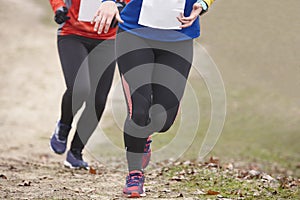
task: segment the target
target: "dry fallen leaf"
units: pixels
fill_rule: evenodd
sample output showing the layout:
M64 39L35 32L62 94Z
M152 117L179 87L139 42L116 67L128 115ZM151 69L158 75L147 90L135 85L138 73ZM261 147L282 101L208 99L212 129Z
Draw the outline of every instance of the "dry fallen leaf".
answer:
M209 190L208 190L206 194L209 195L216 195L220 194L220 192Z
M96 169L95 169L91 167L90 166L89 173L95 175L96 173Z
M2 175L1 173L0 178L4 179L7 179L7 177L3 174Z
M209 163L213 163L219 165L220 163L220 161L218 157L210 157Z

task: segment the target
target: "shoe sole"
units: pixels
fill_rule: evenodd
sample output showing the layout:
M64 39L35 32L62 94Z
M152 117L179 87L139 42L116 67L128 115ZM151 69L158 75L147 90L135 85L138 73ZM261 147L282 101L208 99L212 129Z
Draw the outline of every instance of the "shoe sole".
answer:
M146 193L143 193L141 194L137 192L133 192L130 194L124 194L125 197L130 198L136 198L145 197L146 195Z
M72 164L65 160L64 163L64 165L66 168L78 170L81 169L89 170L91 168L87 167L76 167L72 166Z
M124 196L128 198L136 198L145 197L146 195L144 187L143 189L143 193L142 194L138 193L140 192L134 191L130 194L123 193Z

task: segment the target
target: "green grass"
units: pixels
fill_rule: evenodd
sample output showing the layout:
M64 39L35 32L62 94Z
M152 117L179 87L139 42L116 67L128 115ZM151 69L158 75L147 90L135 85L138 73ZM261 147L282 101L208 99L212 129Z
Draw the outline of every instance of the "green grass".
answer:
M269 0L262 5L262 9L251 10L253 2L245 2L241 4L230 0L226 3L217 2L212 8L210 13L203 16L202 25L203 30L202 36L198 41L207 48L209 53L217 64L224 80L227 98L227 113L225 125L222 134L212 152L207 156L214 155L220 157L222 161L233 160L243 160L247 162L273 163L292 171L294 175L300 177L300 170L296 167L300 162L300 152L299 143L300 139L299 96L299 63L297 58L299 36L297 34L299 30L298 21L291 16L298 15L299 1L290 2L286 9L290 15L275 15L270 12L269 6L277 6L273 1ZM199 146L202 142L210 120L210 98L203 80L199 77L191 76L190 83L196 92L201 113L201 120L197 135L192 145L182 159L194 159L198 157ZM179 115L173 128L165 134L154 135L153 151L160 149L171 141L175 136L181 123ZM123 141L122 130L113 124L105 129L105 133L110 140L119 147L123 148ZM47 25L54 25L52 11L48 1L35 0L45 10L45 14L41 21ZM111 114L107 112L102 121L113 121ZM231 7L236 7L236 12L224 12ZM255 16L255 18L249 18L249 12Z
M184 174L185 179L177 182L172 181L169 189L173 191L180 191L188 196L192 195L193 197L197 196L201 199L210 199L217 196L216 195L198 194L197 195L197 191L201 191L206 194L209 190L217 192L224 198L237 199L239 198L248 199L298 199L300 194L299 187L294 187L286 189L282 188L280 183L270 183L262 181L257 178L245 180L233 177L235 173L231 171L226 171L218 169L213 170L209 169L199 169L196 174ZM186 172L191 169L197 168L195 165L195 167L180 165L176 166L170 167L167 171L163 172L164 179L172 180L172 177L176 176L184 171Z
M227 90L227 113L225 125L222 133L216 145L213 150L208 156L212 155L220 157L225 162L231 160L243 160L248 163L255 161L262 163L274 163L293 172L293 175L300 177L300 170L296 166L300 162L298 142L300 141L300 136L297 132L300 125L299 118L295 119L295 114L286 111L293 108L291 103L285 97L275 93L268 93L260 88L250 87L243 87L233 91L228 85ZM190 82L196 92L201 115L200 125L195 140L182 159L196 159L210 120L210 99L204 83L199 78L191 77ZM154 152L169 143L175 136L181 121L181 115L178 115L175 124L167 133L161 134L156 134L153 139L153 148ZM118 146L123 148L123 140L122 131L116 126L113 125L105 129L106 136ZM103 120L112 120L111 114L107 113ZM189 101L184 105L189 107ZM266 164L265 170L269 170ZM193 120L192 118L187 120Z

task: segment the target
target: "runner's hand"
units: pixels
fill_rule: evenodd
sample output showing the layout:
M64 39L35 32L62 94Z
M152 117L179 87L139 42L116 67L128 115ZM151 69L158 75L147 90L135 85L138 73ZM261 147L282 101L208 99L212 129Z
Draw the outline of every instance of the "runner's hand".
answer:
M123 21L120 16L118 9L115 2L113 1L104 1L100 6L93 19L91 23L94 24L94 31L97 31L100 35L102 32L107 33L109 29L113 19L115 16L115 18L118 22L123 23Z
M197 18L200 14L202 10L202 7L200 3L194 3L192 12L191 12L190 16L186 17L185 17L182 12L179 17L176 18L183 24L179 27L183 28L186 28L192 25Z
M68 8L65 7L61 7L56 10L54 19L57 24L61 24L65 22L71 18L68 15L67 17L68 12Z
M121 13L121 12L124 8L126 5L126 3L124 1L120 0L116 2L117 8L118 8L118 12ZM115 28L118 24L118 19L117 21L116 17L114 17L110 26L110 27Z

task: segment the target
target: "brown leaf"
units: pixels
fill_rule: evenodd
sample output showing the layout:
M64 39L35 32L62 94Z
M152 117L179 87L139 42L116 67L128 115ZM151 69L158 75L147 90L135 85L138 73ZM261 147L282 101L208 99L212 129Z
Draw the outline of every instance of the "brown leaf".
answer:
M90 166L89 173L95 175L96 173L96 169L95 169L91 167Z
M210 157L209 163L213 163L219 165L220 163L220 161L218 157Z
M209 190L208 190L206 194L209 195L216 195L220 194L220 192Z
M1 173L0 178L4 179L7 179L7 177L3 174L2 175Z

